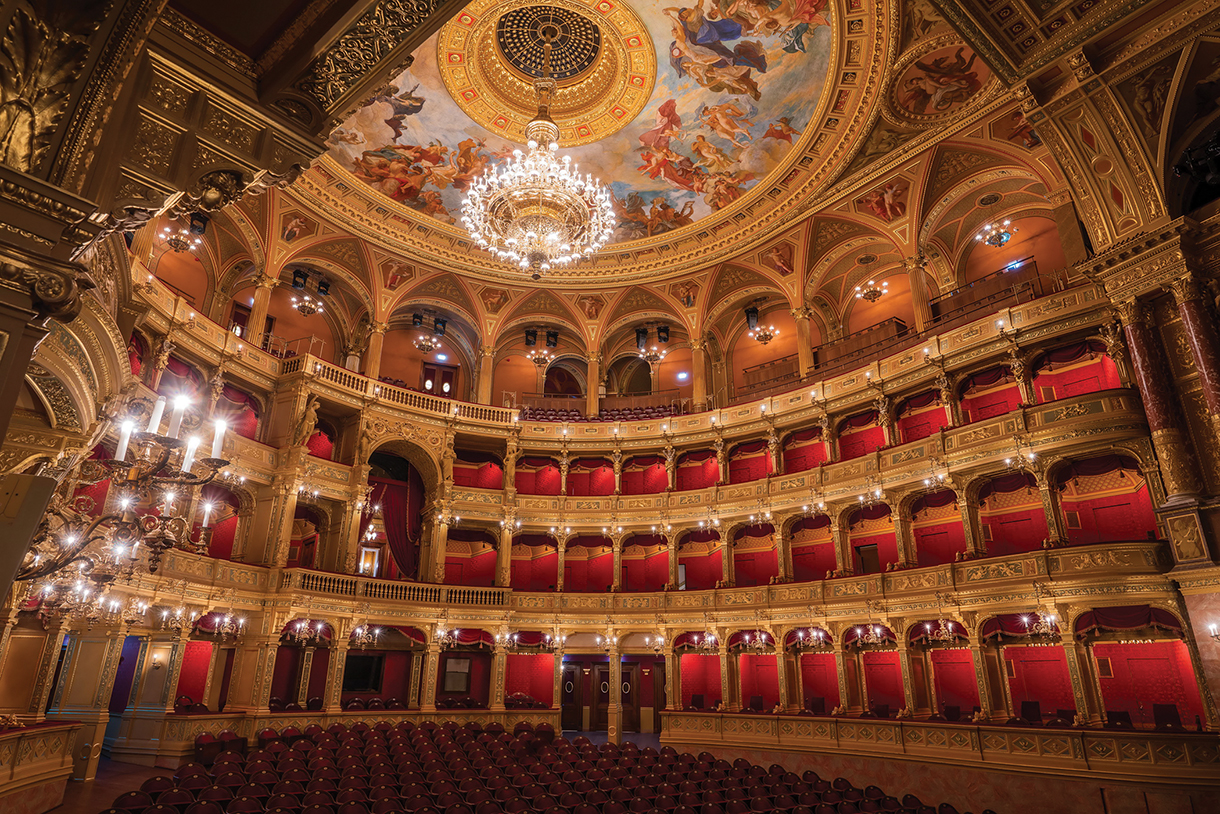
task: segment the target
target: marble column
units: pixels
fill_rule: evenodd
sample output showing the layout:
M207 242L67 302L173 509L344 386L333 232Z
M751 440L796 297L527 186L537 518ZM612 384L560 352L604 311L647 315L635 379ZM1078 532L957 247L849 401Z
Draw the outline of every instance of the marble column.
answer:
M371 326L368 345L363 358L363 371L365 376L375 380L379 378L384 344L384 340L388 327L386 323L378 321L374 321Z
M811 334L811 313L809 307L791 309L791 314L796 324L797 336L799 373L802 379L806 378L813 372L814 362Z
M256 278L256 287L246 328L243 334L243 340L253 347L262 348L264 344L264 332L270 304L271 294L279 282L278 274L263 274Z
M439 583L444 581L445 560L447 548L447 537L449 525L449 520L448 516L443 516L433 524L431 556L431 561L428 565L428 572L423 581Z
M917 332L924 332L931 323L932 319L925 269L926 260L922 254L904 261L910 288L914 313L914 326Z
M477 384L475 397L478 403L489 405L493 403L493 393L494 363L495 347L485 346L480 348Z
M597 416L600 411L600 405L599 386L601 382L601 371L602 353L590 353L587 358L586 386L587 390L586 397L585 414L590 417Z
M693 410L697 412L709 409L707 383L706 340L691 340L692 360L692 394Z
M1220 344L1215 323L1208 309L1203 289L1199 281L1193 274L1188 273L1170 283L1185 335L1190 345L1195 367L1198 372L1202 393L1211 416L1213 433L1220 433Z
M1166 504L1195 500L1201 488L1195 460L1187 449L1185 433L1173 395L1174 391L1167 365L1153 332L1146 306L1134 298L1121 304L1120 311L1134 376L1148 420L1152 441L1160 463L1167 496Z

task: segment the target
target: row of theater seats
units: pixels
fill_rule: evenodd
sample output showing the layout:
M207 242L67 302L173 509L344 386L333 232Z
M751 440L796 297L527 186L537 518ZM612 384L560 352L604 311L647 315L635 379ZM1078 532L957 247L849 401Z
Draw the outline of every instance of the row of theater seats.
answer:
M618 408L600 411L596 416L586 417L577 409L549 409L523 407L521 411L521 419L531 421L571 422L575 423L648 420L667 417L675 414L672 407L648 407Z
M861 812L902 812L906 814L958 814L947 802L935 808L909 794L899 799L870 784L861 790L842 777L828 782L811 770L799 776L776 764L766 768L740 758L731 763L704 751L697 756L665 747L658 751L629 744L593 746L586 738L556 738L553 728L518 724L511 734L500 725L383 723L373 726L363 723L281 731L280 736L246 755L237 749L220 753L210 767L196 763L183 764L171 777L159 776L146 781L138 791L124 792L104 814L462 814L784 814L857 814Z

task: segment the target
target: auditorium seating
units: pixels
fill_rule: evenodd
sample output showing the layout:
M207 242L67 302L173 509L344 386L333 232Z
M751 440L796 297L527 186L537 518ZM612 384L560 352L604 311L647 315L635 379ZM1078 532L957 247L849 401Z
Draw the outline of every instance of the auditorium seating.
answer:
M521 419L529 421L578 423L651 420L669 417L677 414L672 407L640 407L605 409L600 411L596 416L587 417L575 409L565 409L535 408L523 407L521 411Z
M511 734L498 724L375 723L308 727L302 732L288 728L249 755L233 749L218 754L210 767L191 762L119 796L103 814L595 814L750 814L775 811L784 814L857 814L861 812L902 812L906 814L958 814L947 802L936 808L909 794L900 799L871 784L860 790L842 777L827 781L811 770L798 775L774 764L767 768L739 758L731 763L704 751L696 756L665 747L659 751L630 744L593 746L586 737L555 738L552 727L518 723Z

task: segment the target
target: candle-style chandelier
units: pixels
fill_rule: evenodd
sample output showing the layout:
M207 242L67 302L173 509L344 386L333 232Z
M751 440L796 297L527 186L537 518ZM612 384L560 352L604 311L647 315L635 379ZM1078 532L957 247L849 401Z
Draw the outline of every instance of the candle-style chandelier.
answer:
M442 343L438 337L426 334L419 334L414 343L415 347L424 354L430 353L442 347Z
M928 622L924 623L926 638L932 642L942 644L950 644L955 642L959 637L956 627L956 623L942 616L934 623Z
M302 646L308 646L323 639L324 622L310 619L300 619L293 624L287 634L290 643Z
M666 645L666 640L663 634L658 633L657 635L645 635L645 646L658 655L663 653Z
M743 634L741 648L759 655L769 653L773 641L765 631L757 630L752 632L747 632Z
M187 508L196 505L195 496L202 487L215 479L220 468L228 463L222 456L226 424L216 421L210 457L197 458L202 439L193 434L183 439L183 426L198 426L201 422L192 414L188 422L189 398L177 397L166 430L161 430L167 399L156 400L144 431L135 433L135 419L122 420L114 459L82 461L71 468L62 491L53 496L15 578L20 581L37 581L44 603L99 601L113 581L131 578L141 565L151 574L157 573L164 553L175 547L206 551L211 513L206 507L200 543L191 543L193 519L184 515ZM64 494L77 487L106 481L114 483L113 507L92 518L84 501L70 505Z
M1010 220L1005 220L999 223L986 224L980 233L976 236L976 240L980 241L990 246L999 248L1007 244L1015 233L1020 230L1012 226Z
M857 637L855 641L859 646L872 645L880 645L886 643L886 639L883 634L881 627L870 623L870 624L857 628Z
M793 645L800 651L814 651L823 650L829 647L831 643L827 634L822 628L816 626L805 629L798 629L796 632L796 639Z
M201 234L193 232L189 226L182 226L176 229L171 226L167 225L162 228L160 236L167 246L176 253L182 253L198 249L202 244L203 240Z
M447 612L438 623L436 631L436 636L438 644L441 650L448 650L457 647L460 630L453 628L449 628L448 623Z
M1015 449L1014 454L1005 458L1005 464L1008 469L1015 471L1024 471L1032 474L1036 468L1037 456L1030 445L1019 436L1014 436L1013 440Z
M371 645L376 645L379 639L380 632L379 628L373 627L366 622L362 625L355 628L351 637L351 643L362 650Z
M550 350L542 349L536 349L530 351L527 355L527 359L535 364L538 368L544 368L548 366L553 359L553 355Z
M649 347L639 347L638 352L638 357L646 362L651 366L658 363L665 358L666 351L660 350L658 346L654 345Z
M462 206L462 221L474 242L500 260L528 271L534 281L553 268L596 254L611 237L615 227L615 216L610 195L589 173L582 177L568 156L557 159L559 128L548 113L557 82L550 75L551 47L560 30L554 24L544 22L539 32L543 42L541 77L533 82L538 105L536 116L526 125L527 154L517 149L501 170L491 166L469 189Z
M764 326L761 325L749 331L748 336L763 345L767 345L773 339L779 335L780 331L775 326L771 325Z
M212 634L224 641L240 638L244 630L244 618L236 616L230 612L216 616L212 632Z
M855 287L855 295L857 299L862 299L870 303L873 303L880 299L884 294L888 293L888 282L883 280L880 284L874 280L870 280L866 283Z

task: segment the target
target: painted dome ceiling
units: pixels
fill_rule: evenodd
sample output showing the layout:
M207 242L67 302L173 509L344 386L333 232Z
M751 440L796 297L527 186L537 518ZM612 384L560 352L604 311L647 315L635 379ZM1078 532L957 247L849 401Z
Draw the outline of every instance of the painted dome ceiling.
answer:
M543 26L556 29L553 74L559 82L551 114L561 129L561 151L612 190L618 215L617 242L661 236L728 208L796 158L803 131L815 115L834 50L827 0L781 0L778 4L745 0L678 0L679 6L612 0L567 0L536 6L492 0L475 0L417 51L412 65L395 78L385 94L369 100L330 136L329 157L361 182L408 208L447 225L456 222L467 185L487 168L500 163L524 142L524 127L536 110L531 80L539 73Z

